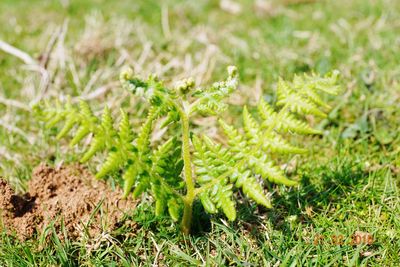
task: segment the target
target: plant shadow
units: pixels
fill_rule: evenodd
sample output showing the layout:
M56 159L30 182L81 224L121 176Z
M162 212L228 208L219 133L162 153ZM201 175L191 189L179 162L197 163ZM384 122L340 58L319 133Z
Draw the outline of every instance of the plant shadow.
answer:
M312 219L307 214L307 207L310 212L319 212L325 210L329 206L333 204L340 204L346 202L346 196L355 192L361 187L365 186L368 181L365 173L359 164L349 162L345 162L334 167L324 165L315 169L303 171L300 175L301 177L300 185L296 188L285 188L281 190L277 190L278 193L274 196L274 210L267 211L268 219L277 230L286 230L290 223L285 219L289 216L295 216L301 222L312 223Z
M245 227L256 239L259 234L259 232L266 220L269 221L274 229L281 232L285 235L291 236L292 223L289 218L293 218L297 221L308 224L313 224L313 220L311 216L307 215L307 208L311 209L311 212L316 213L323 211L332 204L344 204L347 195L352 194L367 183L366 174L358 163L344 162L341 164L333 165L334 167L325 165L312 169L309 168L299 171L301 179L299 186L294 188L290 188L282 186L275 186L269 189L276 192L273 197L273 209L268 209L250 202L245 197L237 204L240 227Z

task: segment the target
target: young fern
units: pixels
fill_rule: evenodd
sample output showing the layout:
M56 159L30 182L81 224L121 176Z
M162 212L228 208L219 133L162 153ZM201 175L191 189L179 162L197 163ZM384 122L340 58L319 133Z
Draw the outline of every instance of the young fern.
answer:
M80 160L85 163L98 153L103 152L107 154L95 177L100 178L123 169L124 198L131 194L136 197L147 191L151 192L155 201L155 211L158 216L167 212L176 221L181 221L181 229L187 235L190 231L193 201L199 199L207 212L212 214L222 211L231 222L236 219L236 210L233 195L237 188L255 202L268 208L272 207L271 202L259 180L261 178L272 183L290 186L297 185L295 181L288 179L274 160L274 155L306 153L305 149L293 146L285 138L288 134L322 134L305 123L302 117L309 114L321 117L326 116L324 109L330 108L320 97L321 92L334 95L339 92L337 70L324 77L313 75L296 76L291 83L279 79L276 107L274 108L262 99L257 105L257 118L248 111L247 107L243 108L243 129L237 129L220 118L219 124L227 139L227 145L220 144L205 135L197 135L190 131L190 119L197 114L219 116L228 107L224 100L237 89L238 81L237 69L229 66L227 79L206 88L196 88L192 79L180 81L175 88L168 88L152 74L146 81L134 76L131 70L122 72L120 78L123 88L147 100L150 107L147 117L139 131L134 133L127 114L122 109L118 128L114 128L114 121L108 108L104 109L101 118L96 118L87 103L83 102L77 107L68 102L63 105L57 101L54 108L49 103L36 107L36 111L46 123L47 127L53 127L61 121L65 123L56 138L61 138L73 131L71 146L77 145L87 136L92 135L91 142ZM163 120L162 127L180 126L178 133L172 134L168 140L154 148L150 138L155 121Z

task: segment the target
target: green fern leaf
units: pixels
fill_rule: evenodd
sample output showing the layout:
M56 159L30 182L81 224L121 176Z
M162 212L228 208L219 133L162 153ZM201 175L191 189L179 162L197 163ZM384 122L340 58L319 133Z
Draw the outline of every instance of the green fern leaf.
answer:
M84 155L81 160L82 163L86 162L90 159L97 153L104 150L106 147L110 148L116 145L115 139L116 137L116 132L113 126L113 120L110 111L107 106L104 109L102 117L101 122L95 133L92 141L89 148Z
M142 193L149 189L151 185L150 183L150 179L147 175L141 174L141 175L137 177L137 180L136 185L132 194L132 195L134 199L138 198Z
M261 186L255 177L250 177L242 181L242 185L241 186L244 193L258 204L265 206L267 208L272 208L271 202L270 202L269 198L266 197Z
M97 178L101 178L119 169L125 163L124 158L124 156L119 149L118 151L113 151L109 153L105 161L96 175Z
M85 162L101 151L106 155L95 177L101 178L114 172L122 173L124 198L131 194L135 199L145 192L150 192L155 203L155 215L163 215L167 211L172 220L177 221L182 217L182 231L187 234L190 230L193 202L199 199L206 212L213 214L221 210L230 221L237 219L233 186L242 191L248 198L265 207L271 208L271 202L259 179L263 179L268 183L283 184L289 186L297 185L296 181L290 180L279 166L278 154L305 153L306 149L295 147L287 141L291 134L321 134L321 132L312 128L304 118L308 114L324 117L329 107L321 93L336 94L340 91L337 85L338 72L334 71L323 78L314 74L297 76L291 81L278 80L277 101L273 107L262 100L257 104L257 113L253 114L251 109L244 107L242 117L243 127L237 129L220 118L219 124L227 138L227 142L219 142L205 135L200 136L190 129L192 117L198 113L220 115L228 106L225 100L236 90L238 83L238 71L232 66L228 70L228 78L204 88L195 88L194 79L181 80L175 87L169 88L153 74L145 80L133 75L133 70L123 71L119 78L124 89L148 101L149 112L139 131L133 132L127 113L121 110L119 126L115 129L111 112L106 106L100 120L95 116L87 103L81 101L78 108L68 102L63 106L58 100L53 108L46 102L43 109L38 105L34 109L49 128L55 127L59 122L65 121L57 136L58 140L72 132L71 145L75 145L90 135L90 144L80 161ZM151 140L154 125L161 125L165 130L157 148Z
M168 212L171 217L175 222L178 221L181 216L180 213L181 210L181 206L175 198L170 198L167 203L168 208Z
M296 119L293 115L288 112L282 113L280 117L281 118L277 119L277 113L273 110L271 106L266 103L262 98L257 106L258 112L262 120L261 127L263 130L267 130L271 125L275 125L275 130L282 132L289 132L301 134L321 134L321 131L316 130L311 127L303 121Z
M73 107L69 99L65 106L65 115L62 117L65 117L65 123L63 127L60 131L58 135L55 137L59 140L70 132L75 125L75 124L79 123L79 113L77 109Z
M206 212L213 214L217 213L218 210L211 199L207 190L199 195L199 198Z
M216 207L222 209L222 210L226 216L230 221L234 221L236 218L236 209L234 201L231 199L232 193L233 195L232 189L232 185L216 184L218 185L215 185L211 192L211 196L213 201L216 205Z
M292 186L297 185L297 182L289 179L285 176L283 172L279 167L275 166L273 162L267 159L266 155L263 155L257 154L249 158L249 166L253 168L254 172L260 175L265 179L267 179L271 182L288 186Z
M138 173L139 173L139 167L135 164L134 163L130 165L129 166L122 177L124 181L123 192L124 190L123 197L126 198L129 194L136 181Z
M272 153L294 154L303 154L308 152L306 151L308 150L297 147L291 145L284 139L279 135L272 132L269 136L265 136L262 139L263 145L262 143L262 148L264 151L268 151Z

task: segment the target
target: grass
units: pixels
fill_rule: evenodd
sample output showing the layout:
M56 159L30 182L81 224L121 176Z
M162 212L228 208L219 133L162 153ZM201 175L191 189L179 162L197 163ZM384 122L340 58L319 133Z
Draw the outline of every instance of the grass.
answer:
M299 188L272 187L275 208L267 211L244 200L239 206L240 216L235 223L227 223L223 217L209 217L199 209L196 235L183 238L168 218L156 218L147 211L150 202L144 201L129 218L137 223L103 235L98 239L79 242L58 239L55 235L47 242L38 238L23 243L3 233L0 238L0 265L15 266L66 265L125 266L138 265L289 266L400 266L400 196L399 192L400 144L399 126L400 108L400 40L397 33L400 22L400 2L393 0L343 1L236 1L242 7L239 12L220 7L219 1L168 1L162 7L155 1L55 1L5 1L0 2L0 9L8 11L0 13L0 39L26 52L44 65L49 81L36 70L29 69L16 57L0 51L0 173L22 192L33 167L43 160L57 164L63 161L73 161L72 151L63 144L56 145L54 140L43 133L30 115L29 106L35 99L69 95L89 99L100 111L102 105L123 106L140 117L143 109L115 83L122 65L132 65L139 74L154 72L171 81L192 75L200 85L223 76L227 64L238 65L241 78L241 91L230 101L234 104L254 104L259 97L273 99L275 82L279 76L290 79L294 74L313 70L322 74L335 68L342 72L343 95L332 100L336 108L317 126L326 130L323 137L304 140L312 152L304 157L291 159L288 169L294 179L302 179ZM351 237L357 231L373 234L374 244L350 245ZM216 131L211 121L198 120L198 129L212 133ZM345 245L334 245L333 235L343 237ZM228 115L235 119L238 110L233 108Z

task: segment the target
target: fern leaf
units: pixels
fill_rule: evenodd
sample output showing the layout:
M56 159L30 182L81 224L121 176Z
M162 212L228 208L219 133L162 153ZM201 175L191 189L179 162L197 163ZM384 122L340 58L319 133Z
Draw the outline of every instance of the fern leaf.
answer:
M124 190L123 197L125 198L128 196L133 186L134 185L139 171L138 170L138 166L135 164L131 164L127 169L122 177L124 181L123 192Z
M107 105L105 108L104 108L101 120L101 125L102 129L106 134L106 135L111 137L115 135L115 130L113 126L114 122L112 116L111 117L111 112Z
M216 207L222 209L222 210L226 216L230 221L234 221L236 218L236 209L235 204L231 198L232 194L233 194L232 190L232 186L230 183L229 185L217 184L217 186L216 184L211 192L213 201L216 205Z
M79 122L79 117L77 109L75 109L71 104L69 99L67 103L65 106L65 111L64 109L66 119L65 123L63 127L60 131L58 135L55 137L59 140L70 132L73 127Z
M257 144L259 135L260 135L259 128L259 126L257 122L248 111L247 107L245 106L243 110L243 120L244 128L246 136L250 143L251 144Z
M136 186L132 194L133 198L137 198L150 187L150 179L147 175L141 174L141 175L137 177L137 181Z
M306 123L303 121L296 119L293 115L288 112L287 112L282 115L281 120L277 122L276 128L278 131L285 132L289 132L301 134L322 134L322 132L311 127Z
M331 109L331 107L325 102L321 99L320 95L316 92L315 88L312 87L312 85L306 85L310 89L304 90L304 96L309 99L313 102L318 106L324 107L326 109Z
M66 135L68 134L78 121L77 118L76 114L68 114L67 118L63 127L59 133L56 137L56 139L60 140L62 138Z
M122 143L127 144L131 143L133 141L134 137L129 121L128 115L122 109L121 112L121 119L118 130L118 135Z
M85 153L83 156L80 161L83 163L84 163L91 159L97 152L102 151L105 147L105 141L104 139L97 136L95 136L92 141L89 148Z
M85 101L81 101L80 104L80 112L79 110L80 122L81 124L76 133L73 139L71 140L70 145L71 147L77 144L84 138L91 133L95 132L97 122L97 118L94 116L92 111L90 107Z
M310 75L304 75L303 79L304 79L305 83L307 83L315 89L326 93L332 95L337 95L341 90L340 86L338 84L337 86L338 79L340 74L338 70L334 70L333 72L329 73L324 77L321 77L314 74Z
M261 127L263 130L267 130L271 125L275 124L275 129L280 132L289 132L301 134L321 134L321 131L316 130L311 127L303 121L296 119L293 115L288 112L282 113L280 117L281 118L277 119L277 113L273 110L271 106L266 103L262 98L257 106L258 112L262 120Z
M113 151L109 153L105 161L96 175L97 178L101 178L112 172L113 172L119 169L124 163L125 158L121 152L122 151L116 150L118 151Z
M249 166L253 168L255 172L265 179L267 179L271 182L288 186L292 186L297 185L297 182L289 179L285 176L283 172L279 167L275 166L273 162L268 160L265 155L256 155L259 157L253 156L249 159Z
M243 159L248 151L249 148L245 139L242 135L240 135L238 131L233 127L229 125L222 120L220 118L219 123L228 139L228 144L233 154L233 159L235 160L239 160Z
M228 68L228 77L225 81L219 82L214 83L211 87L206 89L197 91L196 96L199 97L198 101L194 104L190 113L197 111L204 115L214 115L219 114L227 108L227 104L222 101L229 96L232 92L236 90L238 83L238 76L237 69L232 66Z
M55 108L51 108L47 102L45 103L46 107L46 111L44 113L44 118L43 118L46 123L46 128L50 129L51 128L64 119L67 114L63 108L60 102L60 101L57 100L55 106Z
M70 143L70 147L72 147L79 143L80 141L88 135L90 134L90 129L86 126L88 125L81 125L78 129L75 135L71 141Z
M236 168L236 169L230 178L231 182L234 183L237 188L241 188L246 195L257 203L264 206L268 208L272 208L269 198L264 194L262 186L260 184L252 174L252 172L245 168Z
M178 142L176 137L172 137L163 144L159 146L157 150L153 153L152 158L152 174L161 177L166 181L166 183L176 189L182 188L182 179L180 179L180 175L183 167L183 163L181 157L180 142Z
M147 155L150 151L150 135L152 128L154 120L157 118L158 114L158 110L155 108L151 108L144 124L143 124L139 134L136 140L136 143L138 151L143 155Z
M267 208L272 208L271 202L270 202L269 198L266 197L261 186L255 177L250 177L246 179L245 179L242 184L242 189L244 193L258 204L265 206Z
M218 210L211 199L210 199L208 191L205 191L199 195L199 198L206 212L213 214L217 213Z
M175 198L170 198L167 203L168 208L168 212L171 217L175 222L179 220L180 216L181 205L179 204Z
M82 163L86 162L93 157L96 153L101 151L105 149L106 147L110 148L116 145L115 139L116 133L113 127L113 120L110 111L107 106L104 109L102 117L100 126L98 127L96 132L94 133L94 137L91 143L89 148L84 155L81 160Z
M154 195L156 203L155 204L155 212L156 216L159 216L164 214L165 210L167 207L167 197L162 187L159 183L152 183L151 186L152 191Z
M289 107L290 111L303 115L310 114L318 116L324 118L326 117L326 114L319 109L318 108L316 104L307 99L305 99L299 95L294 93L290 93L284 96L281 93L278 97L277 107L278 106L283 106L287 104Z
M268 150L273 153L294 154L300 154L307 153L307 150L305 149L293 146L290 144L277 134L273 133L272 133L268 136L264 136L264 138L262 138L263 142L262 147L264 151L268 151Z
M211 139L204 135L202 140L194 135L192 138L193 144L195 149L193 162L196 167L195 171L198 178L197 181L201 184L207 183L216 178L228 170L232 163L231 160L231 155L228 150L224 148L219 144L214 143Z

